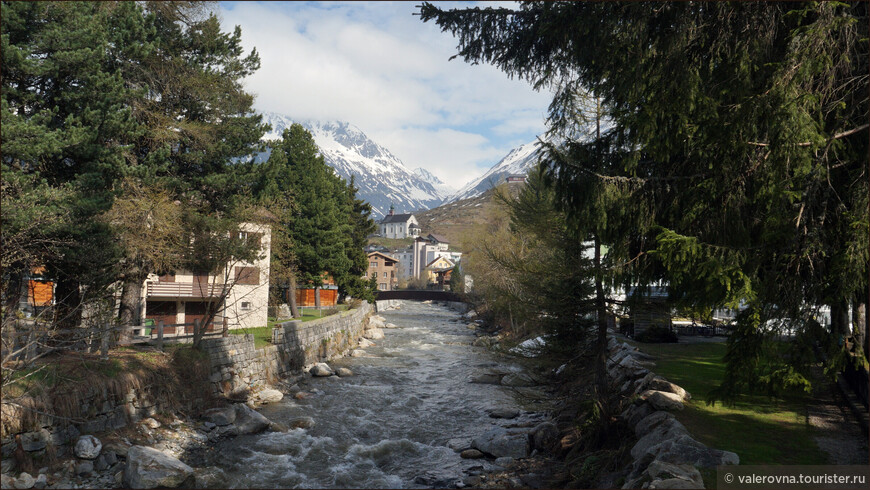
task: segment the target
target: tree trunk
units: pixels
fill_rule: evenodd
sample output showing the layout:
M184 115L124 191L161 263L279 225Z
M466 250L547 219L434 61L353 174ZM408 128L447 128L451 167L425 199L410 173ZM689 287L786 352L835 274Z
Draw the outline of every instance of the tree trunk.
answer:
M296 295L296 291L297 287L295 275L291 275L289 279L289 289L288 296L289 305L291 312L291 316L294 318L299 318L300 316L297 305Z
M9 321L14 321L17 313L19 309L22 292L23 279L21 274L17 272L11 272L5 282L4 280L2 294L4 298L2 318L2 325L6 326Z
M319 309L321 305L321 298L320 296L321 288L322 287L319 286L315 287L315 306Z
M608 389L607 373L606 369L607 353L607 324L605 300L602 281L601 258L601 245L600 240L597 235L594 238L594 253L596 308L597 315L598 331L596 349L596 389L599 401L603 409L604 408Z
M866 330L867 320L867 303L858 298L853 304L853 314L852 318L853 322L853 337L856 350L863 353L866 358L867 352L865 348L867 332Z
M830 331L834 341L841 347L842 343L849 334L849 330L848 326L849 322L848 303L849 302L841 300L830 304L831 314L831 324Z
M119 309L118 316L121 325L126 326L141 325L141 320L142 302L141 295L143 282L148 277L138 274L134 274L125 276Z

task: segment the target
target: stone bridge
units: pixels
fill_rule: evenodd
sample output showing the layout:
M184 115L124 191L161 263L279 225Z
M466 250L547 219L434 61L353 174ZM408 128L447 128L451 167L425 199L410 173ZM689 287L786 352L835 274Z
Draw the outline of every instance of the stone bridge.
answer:
M464 299L458 294L450 291L428 290L394 290L392 291L377 291L376 298L377 301L390 300L407 300L424 301L429 300L433 301L456 302L464 302Z

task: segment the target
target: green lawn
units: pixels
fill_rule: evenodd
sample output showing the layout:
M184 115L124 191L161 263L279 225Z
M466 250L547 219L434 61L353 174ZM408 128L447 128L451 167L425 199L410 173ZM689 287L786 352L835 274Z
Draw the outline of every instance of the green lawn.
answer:
M819 449L813 438L815 430L806 420L808 397L798 396L785 399L772 399L763 395L742 395L736 401L734 406L706 405L706 394L720 383L724 375L723 357L726 347L725 343L667 344L648 344L634 343L643 351L657 357L654 371L686 389L693 395L685 409L675 414L695 438L711 447L735 452L739 455L741 464L810 464L819 465L828 464L825 453Z
M255 345L257 349L271 344L272 330L275 325L289 320L281 318L280 322L276 317L269 317L267 321L267 326L263 327L230 330L229 333L235 335L253 334L255 338ZM327 310L319 311L313 308L300 308L302 315L298 320L305 322L322 318L328 316ZM339 311L347 311L348 305L339 305L334 308Z

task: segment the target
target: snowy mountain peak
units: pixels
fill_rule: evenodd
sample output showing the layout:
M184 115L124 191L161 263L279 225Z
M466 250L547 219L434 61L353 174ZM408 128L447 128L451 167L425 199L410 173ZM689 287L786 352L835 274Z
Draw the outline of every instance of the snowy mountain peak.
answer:
M329 121L295 120L286 115L274 113L263 113L263 121L271 125L273 129L263 139L280 139L284 131L296 121L310 131L327 164L331 166L339 176L349 181L352 175L359 190L357 196L371 204L376 218L386 215L392 203L398 212L405 213L435 207L441 204L452 189L434 183L407 169L398 157L368 137L360 128L344 121Z
M476 197L505 181L508 176L516 174L526 174L537 164L539 143L534 141L513 149L501 160L480 177L470 182L457 192L446 199L445 203Z

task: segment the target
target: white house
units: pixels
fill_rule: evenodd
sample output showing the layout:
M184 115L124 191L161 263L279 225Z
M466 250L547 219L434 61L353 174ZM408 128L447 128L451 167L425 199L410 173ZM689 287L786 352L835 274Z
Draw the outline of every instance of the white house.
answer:
M219 311L209 329L221 329L225 320L229 329L267 326L267 316L271 237L270 228L267 224L243 223L238 232L241 238L258 241L260 248L259 258L253 262L231 261L218 273L198 273L180 270L164 275L149 274L143 289L144 318L171 324L190 323L197 319L204 320L208 308L224 298L223 304L216 305ZM230 287L229 293L225 294L225 287ZM173 333L173 329L169 329L167 333Z
M413 214L394 214L394 207L391 205L389 213L380 223L380 233L383 237L397 239L401 239L409 237L415 237L419 236L420 232L419 224Z

